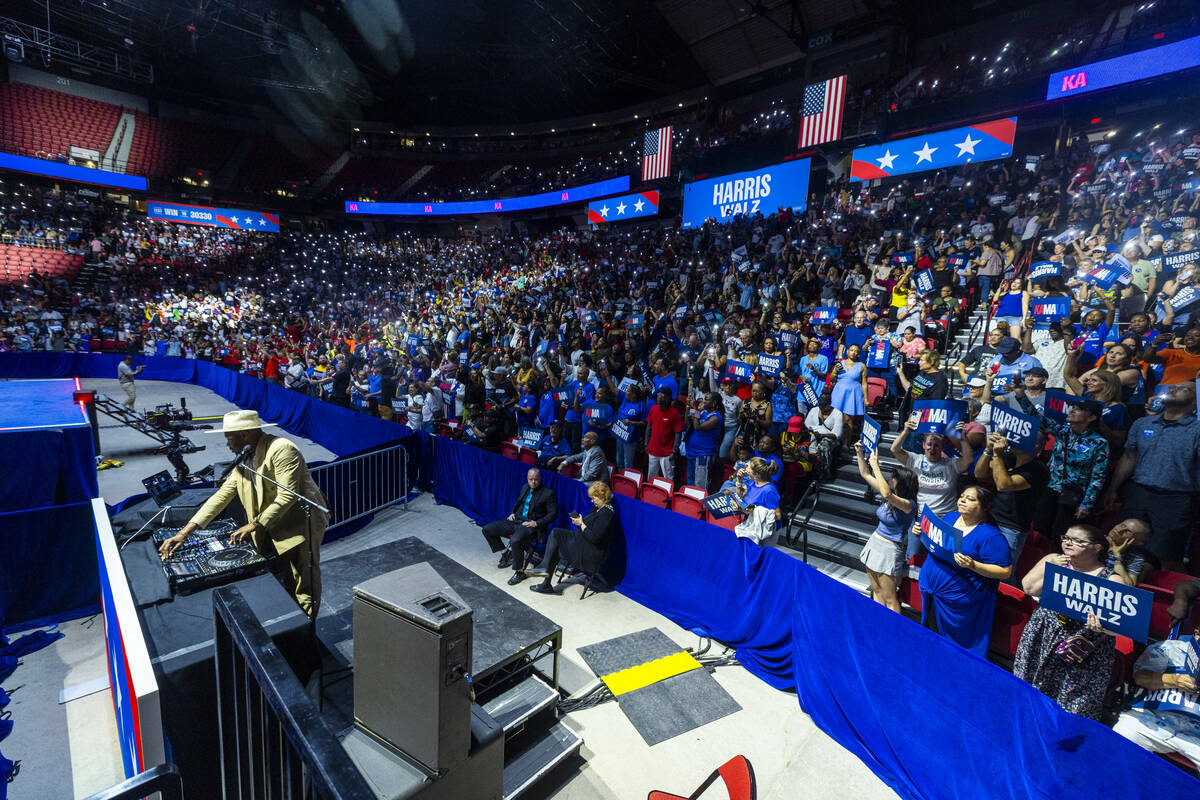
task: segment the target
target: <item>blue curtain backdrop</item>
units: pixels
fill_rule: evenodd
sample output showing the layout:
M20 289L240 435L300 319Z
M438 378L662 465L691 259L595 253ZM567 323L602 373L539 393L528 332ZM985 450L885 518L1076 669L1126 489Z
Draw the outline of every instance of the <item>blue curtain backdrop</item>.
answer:
M207 362L173 357L135 356L135 366L144 364L148 368L140 375L141 379L191 383L209 389L240 407L256 409L265 420L278 424L291 433L312 440L340 456L395 441L411 434L405 426L354 412L334 405ZM115 354L48 353L0 354L0 378L116 378L117 365L124 356Z
M21 629L80 616L95 610L99 591L99 578L95 539L95 526L90 501L72 504L4 513L0 514L0 615L9 629Z
M610 560L609 568L625 570L619 592L689 629L735 646L742 665L776 688L795 691L801 706L825 732L854 753L902 797L925 800L977 800L983 796L1037 800L1083 797L1152 798L1200 797L1200 782L1098 723L1069 714L1028 684L778 550L760 548L724 529L618 495L615 499L623 530L626 552ZM522 463L435 437L433 473L435 495L480 524L507 516L528 467ZM544 472L545 483L558 492L561 524L570 510L589 508L582 483Z
M81 502L99 496L90 427L71 428L30 431L11 431L0 433L0 442L3 446L5 457L0 464L0 512Z

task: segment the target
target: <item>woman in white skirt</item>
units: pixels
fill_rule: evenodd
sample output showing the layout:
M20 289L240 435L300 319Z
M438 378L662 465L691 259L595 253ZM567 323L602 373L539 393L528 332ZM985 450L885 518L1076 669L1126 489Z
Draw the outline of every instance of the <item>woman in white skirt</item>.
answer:
M872 453L868 463L861 444L855 443L855 449L859 474L872 489L881 496L882 501L876 511L878 524L860 555L860 561L866 568L874 600L897 612L901 611L897 588L905 569L904 558L904 538L910 530L917 513L918 478L913 471L904 467L893 468L889 476L885 478L880 468L877 451Z

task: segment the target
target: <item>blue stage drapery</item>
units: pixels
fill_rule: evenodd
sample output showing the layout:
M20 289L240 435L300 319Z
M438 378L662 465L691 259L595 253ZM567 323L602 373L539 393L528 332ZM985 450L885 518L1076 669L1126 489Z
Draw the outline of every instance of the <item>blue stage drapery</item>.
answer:
M1096 722L1071 715L1025 682L778 550L759 547L725 529L621 496L615 497L627 553L610 559L609 568L625 570L618 591L686 628L736 647L741 663L773 687L795 691L802 707L819 727L860 758L902 797L923 800L976 800L982 796L1036 800L1071 797L1166 798L1200 796L1200 782ZM508 516L528 466L518 462L435 436L433 474L435 495L481 523ZM558 492L561 524L570 510L590 508L583 483L544 472L545 483Z
M15 629L79 616L83 609L94 609L99 594L99 579L95 540L95 526L90 502L31 509L0 514L0 615Z

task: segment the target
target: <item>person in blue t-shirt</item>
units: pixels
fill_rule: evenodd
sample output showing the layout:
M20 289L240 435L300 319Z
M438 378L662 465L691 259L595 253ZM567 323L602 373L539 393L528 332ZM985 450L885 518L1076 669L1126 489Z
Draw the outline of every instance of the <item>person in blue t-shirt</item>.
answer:
M691 429L687 439L687 484L701 488L708 494L710 483L710 470L716 459L723 430L723 415L721 411L723 403L718 393L707 393L697 407L689 411L689 425Z
M806 342L806 353L798 362L801 379L809 383L815 395L819 396L824 391L825 385L830 369L830 361L826 356L821 354L821 342L815 336Z
M864 310L860 309L854 312L852 325L846 327L842 333L842 340L839 349L839 358L844 354L845 349L853 345L858 345L861 350L865 350L865 345L868 339L873 335L874 329L867 321L867 315Z
M671 374L669 366L665 359L660 358L654 361L653 366L655 374L652 380L655 395L661 389L666 388L671 391L671 396L675 398L680 396L679 384L675 376Z
M618 441L616 452L616 465L618 469L634 468L636 452L645 428L649 404L644 398L641 386L633 384L626 390L624 399L617 411L617 419L625 423L631 432L628 442Z
M568 406L565 417L565 432L573 450L578 451L582 435L582 421L583 407L595 401L595 384L591 382L590 369L585 365L581 364L576 368L576 378L565 385L571 392L572 400Z
M518 426L535 426L538 421L539 402L534 381L527 381L522 387L515 409L516 419Z
M1115 314L1115 306L1111 300L1102 296L1106 307L1105 311L1095 309L1084 314L1076 340L1080 344L1081 352L1078 365L1082 371L1092 368L1104 353L1107 345L1118 341L1117 332L1113 325ZM1095 293L1095 286L1089 286L1089 291Z
M614 411L610 401L610 390L608 386L602 384L595 392L595 400L586 406L583 413L582 435L586 435L589 432L595 432L601 445L611 437L611 429L614 416Z
M571 455L572 451L569 443L563 435L563 424L555 420L549 427L548 434L544 437L541 448L538 452L538 465L549 468L551 459L560 459Z
M537 422L538 426L544 429L548 429L557 419L559 406L558 402L554 397L554 391L551 387L539 397L537 412Z

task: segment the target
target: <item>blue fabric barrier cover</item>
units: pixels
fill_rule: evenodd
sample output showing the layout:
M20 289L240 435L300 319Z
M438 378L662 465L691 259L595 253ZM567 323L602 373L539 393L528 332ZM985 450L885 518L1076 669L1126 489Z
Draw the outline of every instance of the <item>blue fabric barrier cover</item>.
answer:
M0 467L0 512L4 512L86 501L99 495L90 427L74 427L55 430L13 431L0 433L0 441L7 457ZM37 455L24 458L24 454Z
M174 357L134 356L135 366L145 364L148 368L140 375L142 379L192 383L211 390L237 406L256 409L266 421L276 423L291 433L312 440L339 455L355 452L404 438L412 433L406 426L357 413L321 400L274 385L255 377L241 374L209 362ZM125 356L116 354L49 353L0 353L0 378L18 379L79 377L116 379L117 365Z
M0 579L0 614L17 629L37 620L43 622L73 618L79 609L97 603L99 588L98 567L95 542L95 528L90 501L75 504L19 511L0 514L0 565L4 566Z
M1096 722L1070 714L1020 679L778 550L759 547L724 529L622 496L616 498L627 554L620 558L626 570L618 591L686 628L736 647L741 664L775 688L795 691L801 706L826 733L854 753L903 798L973 800L982 796L1036 800L1057 797L1200 797L1200 782ZM435 436L433 474L435 496L462 509L477 525L507 516L528 467L522 463ZM544 472L544 482L558 493L561 525L569 510L590 508L583 483Z

